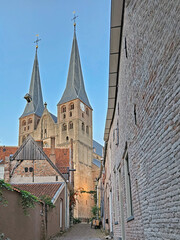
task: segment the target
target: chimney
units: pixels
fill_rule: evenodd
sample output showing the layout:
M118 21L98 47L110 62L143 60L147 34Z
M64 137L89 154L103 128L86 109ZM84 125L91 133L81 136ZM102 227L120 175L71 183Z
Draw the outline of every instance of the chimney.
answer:
M56 162L55 149L55 137L51 137L51 146L50 159L55 165Z
M41 149L43 149L43 141L41 140L37 140L36 142Z
M10 161L9 157L5 157L4 173L4 181L8 183L9 181L10 183Z

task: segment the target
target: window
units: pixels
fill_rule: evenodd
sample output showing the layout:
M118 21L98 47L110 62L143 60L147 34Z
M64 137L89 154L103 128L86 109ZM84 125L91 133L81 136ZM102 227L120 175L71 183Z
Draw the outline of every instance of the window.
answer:
M58 181L58 176L56 176L56 181Z
M96 153L96 149L97 148L93 147L93 152Z
M131 220L133 219L133 215L132 200L131 185L131 180L130 176L129 163L128 154L126 151L125 156L125 180L126 194L127 210L127 215L128 219L126 220Z
M26 131L26 127L24 127L24 131Z
M62 131L66 131L67 130L67 126L68 125L64 124L62 126Z
M82 113L82 118L84 118L84 113Z
M71 118L72 116L72 112L70 110L69 115Z
M70 140L69 139L68 135L66 138L66 141Z
M82 123L82 128L83 132L85 129L85 125L86 124Z
M73 122L70 122L69 125L69 129L73 129Z
M86 126L86 133L89 134L89 128L90 127Z
M61 110L61 114L62 113L66 112L66 106L62 106Z
M90 109L86 108L86 114L89 115L89 110Z
M70 105L70 110L73 110L74 108L74 104L72 102Z
M25 172L28 172L28 168L26 167L24 168Z
M33 172L33 167L30 167L29 170L31 172Z
M22 126L25 126L26 125L26 121L24 120L23 119Z
M29 118L28 120L28 124L31 124L32 122L32 118Z
M63 114L63 119L67 118L66 117L66 114Z

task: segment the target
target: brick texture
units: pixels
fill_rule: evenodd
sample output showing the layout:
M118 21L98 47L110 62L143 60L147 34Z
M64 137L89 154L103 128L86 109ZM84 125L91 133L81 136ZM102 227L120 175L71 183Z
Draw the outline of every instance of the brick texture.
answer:
M120 204L119 190L121 186L122 191L125 239L130 240L176 240L180 239L180 123L180 81L178 78L178 59L179 53L178 36L179 32L178 19L180 12L179 2L166 0L160 1L135 0L137 1L128 0L125 5L124 25L123 30L117 100L115 115L111 129L108 143L105 167L106 171L105 192L105 216L110 219L109 214L109 200L110 190L112 190L112 217L114 238L117 239L122 236L122 222ZM123 155L125 150L126 142L129 159L133 212L134 220L127 221L127 205L125 179L125 172ZM119 143L117 146L113 140L113 133L117 126L117 121L119 126ZM121 185L119 183L119 169L121 169ZM125 51L125 36L127 44L127 58ZM106 225L107 230L110 225Z

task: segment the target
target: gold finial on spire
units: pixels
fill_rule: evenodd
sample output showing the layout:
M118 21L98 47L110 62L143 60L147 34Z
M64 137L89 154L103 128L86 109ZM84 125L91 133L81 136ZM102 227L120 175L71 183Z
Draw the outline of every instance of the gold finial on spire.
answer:
M75 15L75 11L73 11L74 16L72 20L73 22L74 20L74 32L76 29L76 18L79 17Z
M36 34L37 39L35 39L37 40L33 42L36 43L36 51L38 48L38 42L42 39L37 38L39 37L39 34Z

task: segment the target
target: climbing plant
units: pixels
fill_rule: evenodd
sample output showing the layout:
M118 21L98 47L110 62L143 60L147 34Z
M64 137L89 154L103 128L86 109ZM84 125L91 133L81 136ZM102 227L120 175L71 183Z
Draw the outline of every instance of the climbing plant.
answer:
M5 197L3 196L2 191L4 189L11 191L13 191L13 189L10 184L7 183L0 179L0 204L5 205L3 206L7 206L7 202L8 203Z

